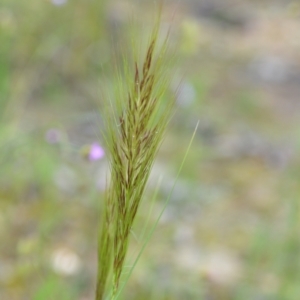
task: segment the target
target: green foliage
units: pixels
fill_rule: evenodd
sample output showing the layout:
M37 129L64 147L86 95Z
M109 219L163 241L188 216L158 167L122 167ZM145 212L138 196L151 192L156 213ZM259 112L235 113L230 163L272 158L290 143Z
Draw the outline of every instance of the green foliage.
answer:
M53 300L58 298L61 299L66 300L70 300L74 298L74 293L70 292L66 287L61 281L59 278L53 276L53 277L46 278L44 282L40 284L33 298L33 300L42 300L49 299Z

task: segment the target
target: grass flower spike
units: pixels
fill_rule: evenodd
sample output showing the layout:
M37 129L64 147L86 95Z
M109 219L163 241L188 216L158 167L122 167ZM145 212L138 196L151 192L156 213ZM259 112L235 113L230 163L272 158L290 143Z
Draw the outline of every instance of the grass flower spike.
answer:
M173 100L167 99L165 93L169 86L170 77L166 54L168 46L168 36L163 42L159 42L158 34L160 22L158 21L153 29L142 61L136 56L131 68L125 58L124 63L124 70L122 77L119 71L118 91L110 103L110 111L105 114L105 140L110 164L111 178L106 194L99 237L97 289L97 300L104 299L108 284L111 288L110 299L116 299L118 292L128 246L131 229L133 225L157 151L162 140L164 132L172 110Z

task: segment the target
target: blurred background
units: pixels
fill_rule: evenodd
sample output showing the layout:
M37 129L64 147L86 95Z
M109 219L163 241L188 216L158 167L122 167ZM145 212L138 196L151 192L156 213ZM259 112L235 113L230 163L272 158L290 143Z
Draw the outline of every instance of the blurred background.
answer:
M126 286L122 299L193 300L267 300L300 300L300 228L299 209L300 183L300 1L278 0L165 0L162 21L162 36L171 25L170 42L176 49L175 73L171 88L175 92L179 84L174 114L154 166L148 189L133 232L128 265L143 243L139 235L147 219L153 225L167 198L197 122L199 128L174 192L153 236ZM152 26L157 6L153 0L1 0L0 11L0 300L29 300L68 299L92 300L95 286L98 208L103 198L108 163L102 149L101 122L102 88L113 88L113 64L121 64L121 56L131 52L128 32L133 20L142 37L145 30ZM158 188L158 197L152 206L151 198Z

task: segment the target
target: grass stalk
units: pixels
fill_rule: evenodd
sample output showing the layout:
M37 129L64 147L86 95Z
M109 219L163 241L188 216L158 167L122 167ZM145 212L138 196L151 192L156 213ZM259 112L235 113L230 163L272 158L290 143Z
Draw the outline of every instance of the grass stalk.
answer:
M111 177L106 193L99 236L98 257L98 270L96 294L96 300L103 300L111 287L110 299L116 299L119 295L121 279L128 247L130 234L138 209L140 205L157 151L162 141L166 126L169 121L173 104L173 99L166 100L165 93L169 86L170 78L167 61L168 37L161 43L159 43L159 29L160 21L157 20L150 37L144 58L141 62L137 57L134 58L133 69L129 66L128 61L124 59L124 74L119 73L118 91L110 105L110 111L105 114L105 139L108 152Z
M154 224L151 228L147 235L145 240L136 258L131 267L126 279L123 284L121 288L120 288L116 298L115 299L117 300L121 294L121 293L133 271L138 261L146 247L152 236L166 208L173 193L175 187L178 180L183 167L185 163L186 159L191 147L197 131L199 124L199 122L198 122L191 138L184 156L182 160L174 182L170 191L163 207Z

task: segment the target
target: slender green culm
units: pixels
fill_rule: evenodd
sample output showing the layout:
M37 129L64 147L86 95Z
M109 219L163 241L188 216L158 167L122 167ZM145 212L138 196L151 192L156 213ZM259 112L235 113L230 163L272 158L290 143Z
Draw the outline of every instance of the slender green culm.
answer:
M116 299L119 293L121 279L131 231L157 151L162 141L164 132L172 111L173 99L167 100L165 93L169 86L170 76L167 54L168 46L168 35L163 42L159 41L159 35L160 15L150 36L143 60L135 56L131 67L126 59L123 61L124 67L119 73L117 91L110 103L108 112L104 114L105 130L104 137L108 153L111 176L105 196L104 206L102 210L102 219L99 233L98 270L96 294L96 300L109 299Z

